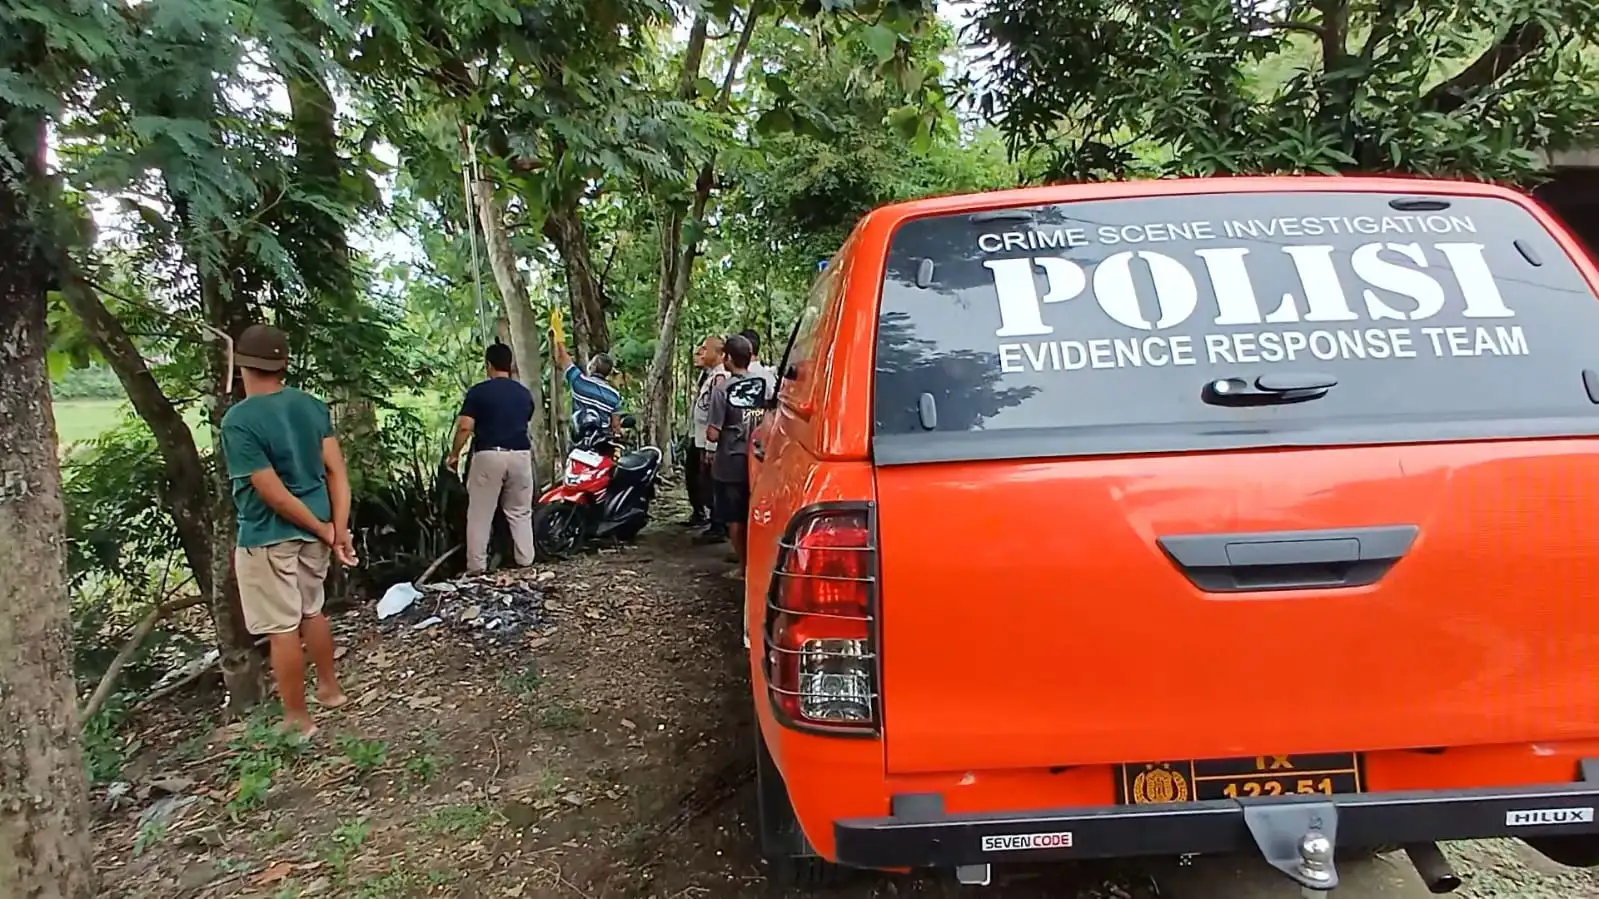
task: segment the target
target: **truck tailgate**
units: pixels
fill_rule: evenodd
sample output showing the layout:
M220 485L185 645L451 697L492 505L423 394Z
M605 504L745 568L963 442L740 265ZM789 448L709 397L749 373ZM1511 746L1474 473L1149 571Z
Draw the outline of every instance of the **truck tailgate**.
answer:
M1594 738L1599 730L1599 440L1557 439L1279 451L896 465L878 468L882 662L887 765L892 772L950 771ZM1314 543L1282 554L1282 534L1266 547L1258 534L1295 531ZM1351 539L1379 557L1355 565Z

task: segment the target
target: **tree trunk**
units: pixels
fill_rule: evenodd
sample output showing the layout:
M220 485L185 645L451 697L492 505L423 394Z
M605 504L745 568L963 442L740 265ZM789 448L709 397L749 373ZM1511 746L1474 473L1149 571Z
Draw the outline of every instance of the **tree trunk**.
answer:
M79 750L72 671L70 605L65 584L64 513L45 355L47 350L46 307L47 269L36 230L28 224L34 215L18 187L43 180L44 123L20 121L19 111L0 102L0 120L9 121L4 148L22 166L0 181L0 244L11 249L0 263L0 565L6 588L0 607L0 896L19 899L90 899L97 891L90 841L84 765Z
M244 623L233 559L236 542L236 517L222 447L222 419L235 400L235 394L225 389L229 369L225 346L217 340L212 357L213 395L209 412L212 444L211 486L212 492L211 566L212 592L207 596L220 653L220 666L228 696L228 715L237 716L258 704L267 693L263 661ZM218 277L204 272L200 276L202 300L211 327L236 338L250 323L248 314L234 297L228 295ZM234 389L241 389L235 377Z
M276 60L276 67L285 84L290 110L290 126L295 144L294 170L301 189L324 202L320 204L293 199L294 215L305 227L303 233L286 235L308 289L320 300L352 318L360 315L361 307L345 225L329 208L345 205L344 162L339 155L335 100L319 67L324 61L295 54ZM359 370L352 368L335 372L338 401L333 406L333 421L338 438L350 446L373 440L379 427L375 405L364 393ZM284 15L306 47L321 48L326 40L326 27L306 3L285 3ZM365 474L361 453L351 453L352 474Z
M510 325L511 343L518 370L518 378L532 393L534 401L533 435L536 464L548 466L554 459L551 436L540 424L546 412L543 378L542 328L533 311L525 280L517 269L515 257L505 226L503 204L495 194L492 183L480 180L473 184L473 197L484 238L485 250L501 296L503 308Z
M116 374L135 411L152 431L163 460L166 482L163 500L173 518L185 558L202 596L211 596L213 589L211 550L212 524L207 472L188 424L160 387L122 324L106 307L91 284L69 274L63 290L64 300L81 321L89 338Z
M659 339L646 376L645 403L647 440L664 448L671 443L671 418L674 383L672 361L682 306L691 284L694 263L699 254L700 233L704 226L704 216L715 180L715 157L713 153L703 164L696 179L694 195L686 217L678 207L663 220L661 242L662 258L658 293ZM728 109L737 73L763 10L761 0L756 0L750 7L736 44L730 55L715 105L717 111ZM679 85L680 91L697 80L701 55L692 51L695 43L692 38ZM702 15L694 27L697 32L705 19ZM684 229L691 226L696 230L686 235Z
M605 303L599 278L592 259L586 229L575 201L568 205L552 209L547 216L543 229L545 234L554 244L562 258L573 314L573 332L579 346L578 362L585 365L590 353L608 353L612 345L605 314Z

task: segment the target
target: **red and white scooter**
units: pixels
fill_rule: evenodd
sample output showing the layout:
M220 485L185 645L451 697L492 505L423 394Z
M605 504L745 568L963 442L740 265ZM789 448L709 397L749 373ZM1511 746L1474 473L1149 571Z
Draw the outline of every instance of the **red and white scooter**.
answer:
M576 552L589 540L608 537L626 541L638 535L649 521L649 506L654 497L663 458L660 449L647 445L625 452L606 426L583 428L568 455L563 476L540 497L534 516L534 533L539 552L555 556ZM631 415L621 417L623 429L631 429L637 423Z

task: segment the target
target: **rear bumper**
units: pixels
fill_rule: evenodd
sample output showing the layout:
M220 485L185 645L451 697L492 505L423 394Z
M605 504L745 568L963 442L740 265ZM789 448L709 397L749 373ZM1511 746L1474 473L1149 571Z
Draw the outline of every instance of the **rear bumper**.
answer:
M1257 850L1277 865L1297 861L1299 841L1313 829L1339 846L1367 847L1494 837L1545 838L1599 835L1599 760L1582 761L1582 782L1509 788L1371 793L1330 796L1227 800L1161 805L1130 805L1005 813L947 814L938 795L896 796L891 817L836 821L836 851L840 864L870 868L955 867L1013 862L1223 853Z

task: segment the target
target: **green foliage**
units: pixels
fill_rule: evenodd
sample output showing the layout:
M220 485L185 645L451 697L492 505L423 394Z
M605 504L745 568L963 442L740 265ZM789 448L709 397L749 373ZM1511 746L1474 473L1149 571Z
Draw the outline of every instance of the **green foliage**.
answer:
M104 784L118 779L131 753L123 731L128 717L127 698L121 694L113 695L83 727L81 738L82 751L90 783L96 785Z
M406 774L413 780L422 785L430 784L437 777L443 761L437 756L431 753L422 753L411 756L405 763Z
M976 17L980 37L995 45L974 98L978 111L997 120L1015 152L1055 179L1277 172L1395 171L1515 181L1533 180L1544 164L1536 152L1591 145L1599 136L1599 68L1581 50L1599 37L1599 6L1591 0L1495 0L1470 4L1358 3L1347 0L1310 4L1189 0L1151 6L1096 0L986 0Z
M349 862L360 850L371 833L371 826L364 820L342 821L335 827L329 838L329 843L323 851L323 859L341 879L346 874Z
M495 815L486 806L475 804L459 806L449 806L436 809L420 822L419 830L425 835L447 835L465 839L475 839L482 835L495 821Z
M262 708L248 720L245 732L229 742L229 748L233 755L226 767L230 777L234 780L233 793L225 808L234 817L258 808L262 805L280 773L295 763L306 752L306 743L296 735L280 732L274 724L281 714L281 709Z
M75 669L81 685L92 686L121 649L128 632L150 606L187 588L176 552L176 529L168 510L149 499L164 490L165 476L150 433L140 422L128 422L93 439L62 462L63 494L67 509L68 585L73 601ZM146 688L175 663L202 650L204 643L183 627L181 619L159 623L123 670L122 689Z
M382 740L365 739L348 736L341 736L336 743L336 748L349 764L362 776L368 775L381 768L387 759L388 747Z
M57 400L88 399L120 399L124 396L122 387L111 368L102 364L78 368L70 368L52 381L52 397Z
M396 409L386 416L374 443L367 448L376 461L368 466L379 474L366 480L352 500L351 525L363 563L361 578L375 593L412 576L464 540L466 495L459 478L441 467L447 449L446 432L430 430L414 413Z
M154 818L142 824L136 834L132 853L134 858L138 858L151 848L163 842L168 832L168 822L158 818Z
M502 686L506 691L526 700L536 695L542 683L542 676L535 665L530 664L525 667L502 677Z

